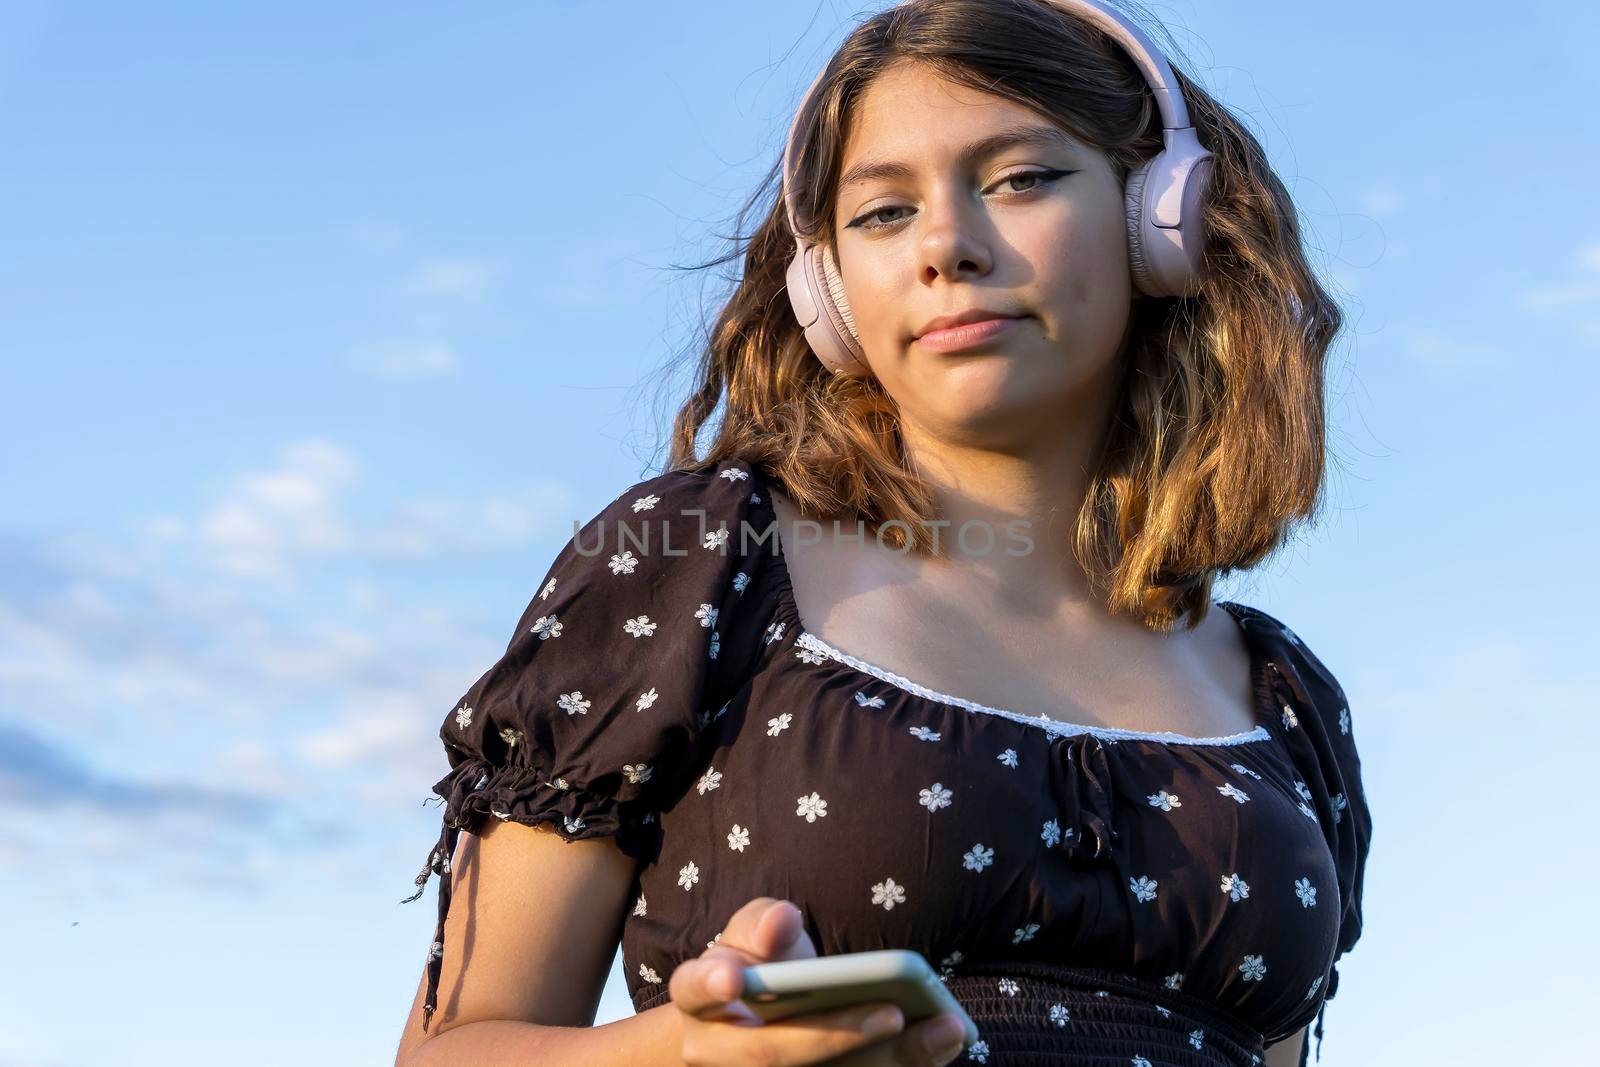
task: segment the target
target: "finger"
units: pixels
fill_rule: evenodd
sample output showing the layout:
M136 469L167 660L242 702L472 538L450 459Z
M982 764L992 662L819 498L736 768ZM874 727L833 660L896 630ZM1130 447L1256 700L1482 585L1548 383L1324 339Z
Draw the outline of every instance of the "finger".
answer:
M895 1039L894 1062L902 1064L933 1064L940 1067L952 1061L964 1051L966 1046L964 1026L958 1016L942 1013L930 1018L921 1020L908 1027Z
M888 1002L876 1002L823 1012L809 1013L754 1026L698 1026L685 1029L684 1053L696 1061L758 1063L772 1067L790 1067L827 1062L895 1035L903 1028L903 1017L896 1006ZM888 1019L873 1018L887 1009Z
M778 901L768 908L758 921L756 938L757 954L771 960L813 958L816 954L815 948L805 934L803 919L799 910L792 902Z
M719 946L708 950L699 957L685 961L676 967L669 979L669 997L682 1011L700 1018L708 1019L716 1016L717 1009L725 1008L743 993L742 967L758 960L734 948Z
M725 924L717 944L735 947L764 959L770 958L767 951L771 946L771 935L762 931L763 920L773 911L777 911L780 927L787 917L783 913L787 911L797 911L791 903L767 895L751 899L734 912Z

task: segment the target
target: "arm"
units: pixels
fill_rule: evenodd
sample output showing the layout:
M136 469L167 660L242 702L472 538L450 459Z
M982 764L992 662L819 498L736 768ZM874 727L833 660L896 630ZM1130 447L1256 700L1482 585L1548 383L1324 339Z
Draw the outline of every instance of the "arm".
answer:
M1267 1047L1265 1061L1266 1067L1300 1067L1302 1060L1302 1048L1305 1038L1306 1028L1276 1043Z
M540 1062L617 1063L634 1067L681 1066L678 1010L672 1003L599 1027L592 1026L608 969L617 949L635 864L608 839L566 841L545 825L532 827L491 818L484 822L481 837L463 832L458 855L451 864L452 898L446 921L446 941L460 950L443 956L438 1009L426 1034L421 1029L424 984L420 984L395 1059L397 1067L471 1063L485 1067Z

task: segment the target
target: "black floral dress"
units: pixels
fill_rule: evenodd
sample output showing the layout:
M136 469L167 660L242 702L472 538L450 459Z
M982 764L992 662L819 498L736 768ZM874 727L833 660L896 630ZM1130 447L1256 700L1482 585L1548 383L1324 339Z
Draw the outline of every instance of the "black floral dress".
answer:
M630 995L640 1012L666 1002L672 970L716 942L729 915L756 895L794 901L820 955L903 947L922 952L976 1021L980 1035L958 1063L1213 1067L1264 1063L1264 1046L1307 1026L1337 989L1337 961L1361 933L1361 888L1371 829L1349 711L1339 682L1285 625L1261 610L1225 601L1251 649L1257 723L1250 731L1217 738L1087 727L941 694L832 647L807 630L797 610L763 474L744 461L701 472L668 472L628 488L564 546L530 601L503 656L469 687L440 728L451 770L433 788L444 803L442 834L417 879L417 900L432 873L442 875L425 1011L435 1010L455 841L490 817L550 825L569 841L608 836L639 865L621 941Z

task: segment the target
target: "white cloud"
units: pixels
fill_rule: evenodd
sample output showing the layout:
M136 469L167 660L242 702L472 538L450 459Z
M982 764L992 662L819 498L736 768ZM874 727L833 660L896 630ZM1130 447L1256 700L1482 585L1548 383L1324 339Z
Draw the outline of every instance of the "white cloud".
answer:
M1401 327L1396 331L1401 339L1402 352L1410 360L1444 376L1464 375L1510 365L1514 360L1499 346L1450 336L1438 330L1413 327Z
M449 345L439 342L393 342L368 346L355 354L353 361L356 366L385 377L398 378L417 378L453 373L459 368L459 359L455 350Z
M1595 314L1600 308L1600 242L1592 242L1579 247L1573 255L1574 271L1567 276L1537 283L1524 289L1519 298L1520 307L1525 310L1548 314L1572 314L1571 324L1579 336L1587 341L1600 340L1600 318Z
M0 682L23 755L0 769L0 798L8 797L5 822L36 821L41 773L68 809L52 826L99 826L119 871L246 891L261 873L306 861L303 853L326 847L316 820L352 807L413 810L447 768L437 731L457 699L503 649L525 594L513 594L499 621L468 623L465 609L418 596L376 571L380 564L525 546L544 537L553 553L571 532L570 497L559 485L538 485L484 496L401 499L372 519L357 512L354 496L365 466L338 442L313 438L288 444L272 463L226 480L217 499L187 515L163 507L128 524L129 536L109 541L70 531L52 539L15 539L0 586ZM0 851L28 854L34 838L0 831ZM523 567L530 598L547 559ZM63 880L92 879L83 869L61 872Z
M439 258L425 261L417 266L406 285L408 292L424 295L478 299L483 296L503 271L502 261L460 258L452 259Z
M1359 208L1368 215L1377 216L1394 215L1405 207L1405 197L1400 189L1389 184L1371 186L1359 196Z

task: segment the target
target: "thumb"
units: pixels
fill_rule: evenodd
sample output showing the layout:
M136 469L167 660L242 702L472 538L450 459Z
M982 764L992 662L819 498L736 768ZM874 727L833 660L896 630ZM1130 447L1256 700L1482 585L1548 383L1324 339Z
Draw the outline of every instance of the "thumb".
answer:
M816 956L815 948L805 931L801 911L791 902L784 900L773 903L757 923L757 935L760 947L759 953L769 960L781 960L811 958Z

